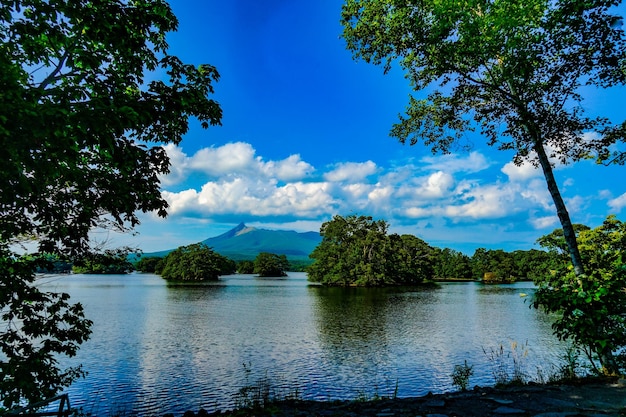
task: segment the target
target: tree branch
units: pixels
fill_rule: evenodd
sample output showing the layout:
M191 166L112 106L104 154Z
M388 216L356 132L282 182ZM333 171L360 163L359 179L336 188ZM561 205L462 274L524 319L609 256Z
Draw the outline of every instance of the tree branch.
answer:
M41 82L37 88L41 90L45 90L48 85L53 82L57 80L56 76L60 73L70 55L69 47L61 57L55 69ZM69 76L69 74L64 76L62 77Z

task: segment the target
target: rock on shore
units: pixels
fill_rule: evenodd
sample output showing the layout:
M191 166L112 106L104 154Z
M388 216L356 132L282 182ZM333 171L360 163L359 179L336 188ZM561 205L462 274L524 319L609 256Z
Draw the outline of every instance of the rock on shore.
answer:
M542 417L605 416L626 417L626 381L616 379L587 381L577 384L545 385L532 385L502 388L478 387L471 391L450 393L413 398L385 399L370 401L344 401L326 402L298 400L294 401L279 401L261 409L249 409L209 413L202 409L198 413L188 412L182 417L236 417L251 416L300 417L336 417L340 416L353 417L454 417L525 416ZM174 417L172 414L163 417Z

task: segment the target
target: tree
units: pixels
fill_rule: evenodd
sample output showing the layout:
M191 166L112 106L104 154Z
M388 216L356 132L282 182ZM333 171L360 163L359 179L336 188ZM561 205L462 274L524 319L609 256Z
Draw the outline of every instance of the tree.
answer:
M249 260L242 260L237 263L237 272L241 274L250 274L254 273L254 262Z
M154 211L165 217L167 204L160 192L159 176L169 171L169 158L160 143L178 144L188 129L189 116L198 119L203 127L221 123L221 108L209 95L219 73L210 65L191 66L167 52L166 33L177 29L177 20L164 0L57 0L53 2L16 0L0 2L0 147L4 154L0 171L0 310L6 326L0 334L0 399L7 409L24 400L33 401L46 397L67 385L81 373L74 370L64 371L57 368L55 354L73 355L90 333L90 321L84 318L82 306L69 304L66 294L41 293L34 285L34 272L42 262L25 260L15 253L17 243L23 238L36 239L39 252L72 261L89 252L89 232L98 225L124 230L139 224L136 211Z
M344 217L335 215L331 221L324 222L320 229L322 240L309 256L314 260L308 269L309 280L330 285L346 286L350 285L377 286L390 283L386 275L385 252L388 248L386 236L388 225L384 220L374 220L369 216L362 216L352 215Z
M490 260L489 251L485 248L477 248L471 258L471 267L473 279L482 280L484 277L485 272L489 272L490 264Z
M281 277L288 276L286 272L289 268L289 262L287 259L286 255L281 255L265 252L260 252L254 260L254 273L255 273L262 277Z
M137 261L134 266L137 271L148 273L156 273L157 269L159 269L159 263L163 262L163 257L143 257Z
M577 276L566 264L535 281L539 287L534 296L533 305L544 309L548 312L557 312L559 316L553 326L556 335L561 339L570 339L586 353L592 365L597 357L604 372L610 374L617 373L620 369L613 355L626 349L626 266L624 256L626 249L626 224L618 220L613 216L609 216L602 225L594 229L580 227L578 237L582 258L591 273ZM554 252L562 250L558 237L561 233L557 230L539 240L544 247Z
M432 259L433 249L424 241L415 236L406 234L402 235L392 234L389 238L391 246L388 275L395 277L395 280L404 284L417 284L429 279L433 279L434 271Z
M545 274L557 269L560 262L557 256L549 251L532 249L527 251L519 250L512 252L515 274L521 279L530 280L534 281L534 280L542 278ZM564 263L570 263L567 259ZM561 233L562 233L562 229L558 229Z
M483 248L477 248L471 259L471 267L474 278L483 280L484 282L501 283L507 283L514 282L517 277L522 273L515 268L513 253L508 253L500 249L496 250L490 250Z
M422 141L435 152L449 153L463 136L463 132L479 127L490 145L516 152L513 161L517 164L527 161L541 168L562 226L570 257L577 275L584 274L584 269L570 218L553 173L551 157L563 163L595 157L598 162L624 164L626 153L612 145L625 140L626 122L613 123L606 118L586 116L582 105L582 89L589 85L602 88L624 84L626 80L625 64L626 44L620 18L611 12L621 1L526 0L522 1L456 0L346 0L342 10L343 36L355 57L376 64L384 63L385 72L397 61L406 71L414 90L429 92L422 100L411 96L407 112L393 128L391 134L402 142L416 143Z
M127 259L131 249L125 248L121 248L114 250L109 249L99 253L90 253L79 259L75 262L72 269L74 273L85 274L125 274L134 271L134 265Z
M58 355L74 356L83 342L89 338L92 322L84 317L84 311L81 303L71 304L67 294L40 291L34 284L35 276L34 272L37 268L46 269L52 268L52 263L41 256L17 256L9 251L5 245L0 245L0 298L2 329L0 336L0 402L5 409L9 409L24 400L32 402L51 397L74 380L84 374L80 367L61 368L57 359Z
M448 279L452 278L456 279L463 278L470 278L472 274L469 257L461 252L453 250L449 248L439 249L441 248L434 248L433 255L434 276L439 279Z
M228 275L233 274L237 272L237 263L233 260L226 257L220 255L219 261L220 275Z
M307 269L309 280L333 286L380 286L418 283L432 276L432 265L429 257L431 248L424 242L413 236L387 235L388 223L383 220L374 220L369 216L352 215L345 217L335 215L332 220L322 224L320 231L322 240L309 256L314 261Z
M224 270L224 265L228 263L228 259L217 253L203 243L199 243L186 246L182 246L171 252L164 258L162 268L160 274L165 280L174 281L212 281L217 280Z

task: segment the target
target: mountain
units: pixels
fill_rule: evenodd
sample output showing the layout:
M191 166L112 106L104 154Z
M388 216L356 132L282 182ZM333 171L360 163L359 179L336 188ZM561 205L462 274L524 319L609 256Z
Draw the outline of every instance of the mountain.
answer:
M321 241L322 239L318 232L305 232L301 233L293 231L259 229L241 224L225 233L218 236L209 238L201 242L212 248L215 252L235 260L254 260L259 253L266 252L286 255L289 260L309 260L308 256ZM144 254L143 257L154 256L165 256L174 249Z

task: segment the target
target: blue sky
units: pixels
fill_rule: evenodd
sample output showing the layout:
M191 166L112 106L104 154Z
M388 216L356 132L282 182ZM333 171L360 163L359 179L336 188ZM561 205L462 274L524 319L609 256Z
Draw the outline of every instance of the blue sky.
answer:
M423 145L404 146L389 136L389 130L407 104L410 87L399 67L384 75L382 68L353 60L340 37L340 0L297 1L293 0L175 0L169 1L179 20L179 30L169 36L170 52L188 63L215 65L221 75L215 95L224 112L223 126L203 130L195 122L179 147L166 146L172 162L172 174L162 178L164 196L170 204L169 216L162 220L151 214L142 215L137 236L104 234L95 239L108 239L113 246L128 245L150 252L197 242L224 232L242 222L259 228L315 231L334 215L364 214L389 221L391 232L414 234L435 246L452 248L471 254L478 247L512 250L536 248L535 240L559 226L542 174L529 166L515 167L511 161L513 154L487 147L480 135L467 135L474 149L443 156L432 155ZM556 176L574 222L597 226L611 212L622 219L626 210L626 183L623 179L624 167L598 167L591 161L556 168ZM625 119L624 89L609 91L588 91L583 106L592 113L607 115L616 121Z

